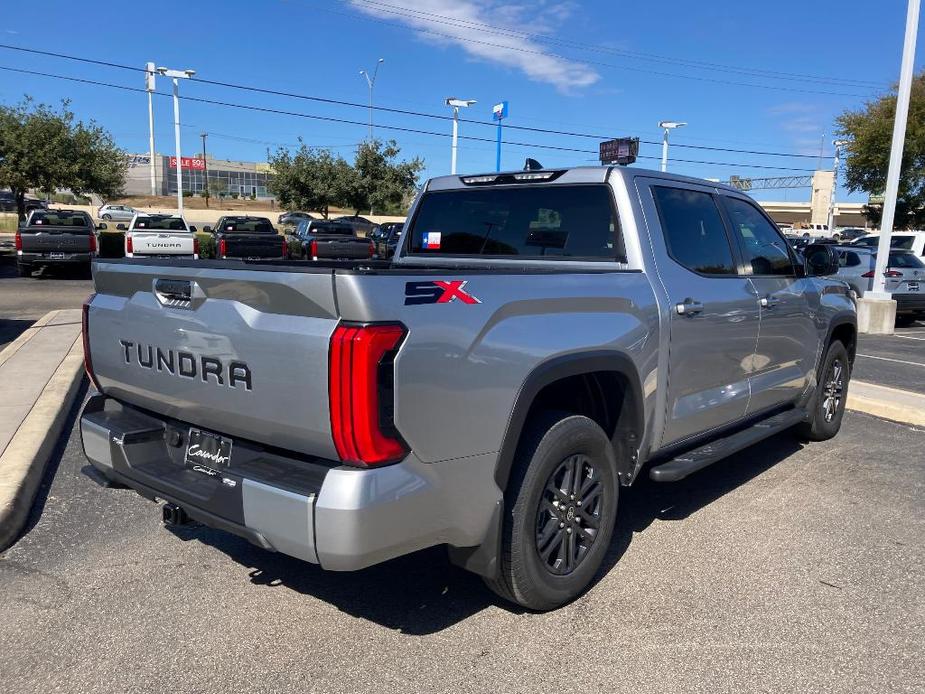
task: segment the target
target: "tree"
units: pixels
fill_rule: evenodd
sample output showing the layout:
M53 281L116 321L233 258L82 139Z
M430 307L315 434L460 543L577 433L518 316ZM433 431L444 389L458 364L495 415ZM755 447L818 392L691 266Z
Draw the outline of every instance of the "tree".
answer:
M378 211L380 214L399 213L404 210L407 200L417 187L418 177L424 166L423 160L416 157L410 161L396 162L400 149L394 140L383 143L377 140L371 140L360 144L357 151L354 167L356 175L346 203L358 214L362 210Z
M327 219L330 206L341 206L345 203L354 184L354 173L352 167L341 157L335 156L328 150L307 147L300 139L300 145L294 154L285 148L279 148L269 161L273 176L269 184L270 189L285 209L320 212Z
M848 140L845 152L846 185L850 191L861 191L873 194L882 194L885 190L893 124L896 110L897 90L895 85L891 92L867 103L858 111L845 111L836 120L838 135ZM920 227L925 225L925 70L913 78L908 119L902 161L895 221L896 228ZM883 205L867 205L864 213L872 222L879 224Z
M58 111L44 104L36 104L27 96L23 103L13 106L0 106L0 187L9 187L15 196L20 219L25 217L25 193L34 187L49 195L59 188L68 188L76 195L94 193L111 198L121 192L124 183L126 154L116 146L109 133L92 121L88 123L76 121L65 100Z

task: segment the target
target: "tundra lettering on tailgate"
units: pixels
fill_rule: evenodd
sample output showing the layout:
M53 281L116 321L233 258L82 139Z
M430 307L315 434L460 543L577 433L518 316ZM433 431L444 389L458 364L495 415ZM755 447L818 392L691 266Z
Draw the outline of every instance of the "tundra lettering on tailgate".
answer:
M464 291L464 287L468 284L468 280L456 280L444 281L438 280L436 281L415 281L406 283L405 294L405 305L413 305L443 303L449 303L458 300L466 304L481 304L481 300L468 292Z
M226 364L219 358L199 355L184 351L176 351L120 339L125 363L130 365L134 363L141 368L186 378L201 377L203 382L235 388L242 384L246 391L252 391L252 374L248 365L241 361L231 361Z

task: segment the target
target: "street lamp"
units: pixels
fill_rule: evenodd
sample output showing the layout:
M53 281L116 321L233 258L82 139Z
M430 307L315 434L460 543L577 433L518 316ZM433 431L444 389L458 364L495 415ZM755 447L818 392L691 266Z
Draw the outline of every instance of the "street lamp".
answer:
M849 143L845 140L837 140L832 143L835 149L833 168L833 179L827 223L829 233L834 233L835 201L837 189L838 169L839 165L841 148Z
M456 174L457 170L457 154L458 132L458 119L460 107L469 107L476 103L476 100L459 99L454 97L449 97L444 100L446 105L452 107L454 111L453 120L452 151L451 160L451 174Z
M369 140L372 141L373 137L373 92L379 67L384 62L384 58L379 58L371 78L367 70L360 70L360 75L366 79L369 91Z
M669 131L678 128L688 125L686 122L670 121L662 121L657 125L664 130L662 148L661 172L665 172L667 169L668 156L669 136Z
M179 79L191 79L195 73L195 70L175 70L164 67L157 67L157 72L163 76L171 78L173 83L173 96L175 135L176 157L176 171L178 206L178 214L183 216L182 162L181 157L180 130L179 101Z

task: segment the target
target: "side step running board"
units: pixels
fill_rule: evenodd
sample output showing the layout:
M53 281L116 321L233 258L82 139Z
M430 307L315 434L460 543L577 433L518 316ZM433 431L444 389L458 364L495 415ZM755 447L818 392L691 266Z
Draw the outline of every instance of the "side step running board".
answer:
M799 423L805 420L807 412L803 409L792 409L760 421L748 428L724 438L718 439L680 455L658 466L651 468L649 475L652 480L658 482L672 482L680 480L736 452Z

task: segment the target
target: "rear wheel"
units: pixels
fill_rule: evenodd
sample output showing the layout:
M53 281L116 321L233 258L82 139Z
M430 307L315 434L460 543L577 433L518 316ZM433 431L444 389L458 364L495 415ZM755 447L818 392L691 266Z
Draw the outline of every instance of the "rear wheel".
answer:
M835 436L840 428L846 404L851 367L848 353L842 342L835 340L829 346L824 356L820 375L810 407L810 420L798 426L797 433L803 438L813 441L827 440Z
M534 610L549 610L571 601L583 592L597 573L609 545L616 517L619 487L613 448L606 434L593 420L583 416L548 412L540 414L526 431L518 449L506 494L499 577L485 583L502 598Z
M112 219L112 217L111 215L107 213L102 216L102 220L103 219L108 221Z
M21 263L17 263L17 272L19 277L31 277L32 275L33 269L31 264Z

